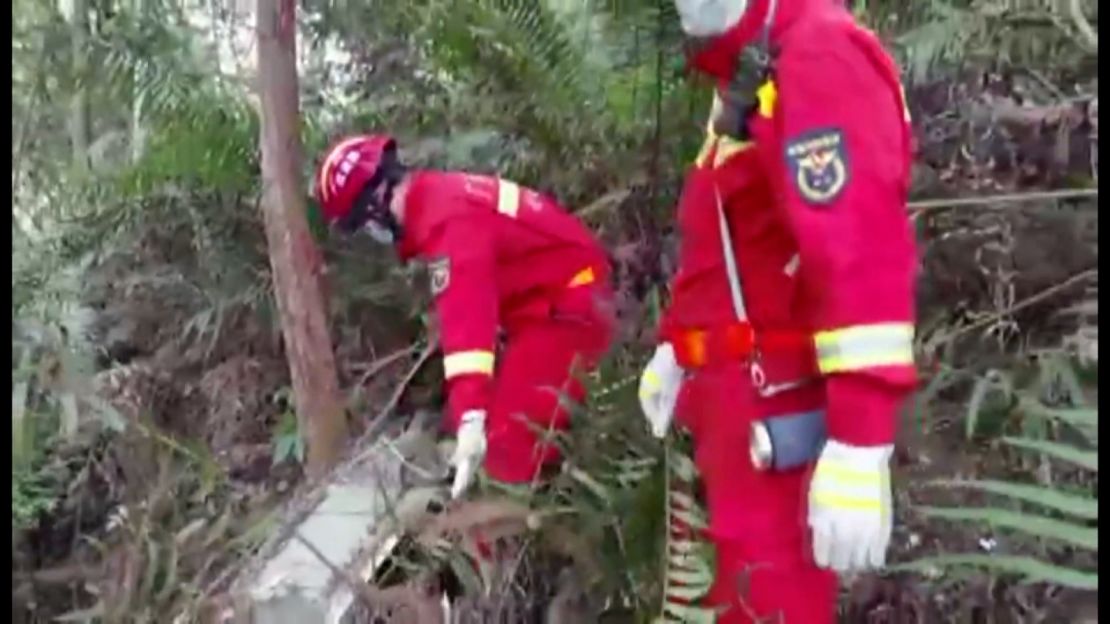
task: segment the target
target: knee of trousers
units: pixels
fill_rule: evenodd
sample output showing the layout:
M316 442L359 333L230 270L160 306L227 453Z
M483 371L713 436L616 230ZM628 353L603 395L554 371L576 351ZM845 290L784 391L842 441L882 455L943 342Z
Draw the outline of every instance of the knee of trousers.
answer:
M833 573L816 567L811 561L800 559L790 562L766 562L749 556L747 544L728 540L716 543L716 577L705 601L707 605L723 610L717 624L736 624L763 621L770 621L785 624L833 624L836 618L837 578Z
M780 552L795 548L808 532L805 514L807 477L804 471L800 470L785 473L757 472L752 468L746 449L712 449L700 448L696 454L695 461L700 473L708 515L710 531L720 539L748 539L757 535L769 557L778 556Z

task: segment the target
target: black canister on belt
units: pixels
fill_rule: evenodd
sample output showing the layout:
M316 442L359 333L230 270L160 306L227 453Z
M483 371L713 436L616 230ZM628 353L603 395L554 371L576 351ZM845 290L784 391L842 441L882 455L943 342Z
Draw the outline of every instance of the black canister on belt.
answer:
M750 434L750 450L752 462L757 471L785 471L803 466L816 460L826 439L825 410L813 410L809 411L777 416L752 423Z

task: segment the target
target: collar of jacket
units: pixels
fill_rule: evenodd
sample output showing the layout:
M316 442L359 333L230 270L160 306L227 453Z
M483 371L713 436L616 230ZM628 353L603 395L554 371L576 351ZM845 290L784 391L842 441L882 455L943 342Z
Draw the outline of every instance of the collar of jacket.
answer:
M775 5L770 27L770 38L773 44L802 15L808 11L824 9L843 10L843 0L752 0L751 5L740 20L731 28L717 37L694 44L695 50L688 56L688 66L696 70L722 81L728 81L735 73L740 50L760 37L769 10Z
M402 236L395 244L399 258L403 262L408 262L420 253L419 241L423 227L423 211L427 203L423 199L426 189L426 183L429 172L424 170L412 169L409 173L409 178L403 199L404 207L401 223Z

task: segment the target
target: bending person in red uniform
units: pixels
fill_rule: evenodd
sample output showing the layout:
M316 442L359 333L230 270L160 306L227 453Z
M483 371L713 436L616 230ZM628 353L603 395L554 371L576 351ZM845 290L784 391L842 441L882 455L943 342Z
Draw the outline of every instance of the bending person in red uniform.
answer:
M681 235L678 267L670 289L671 301L659 328L660 345L641 377L641 404L655 434L664 436L673 415L691 432L709 514L708 536L716 547L717 575L705 602L722 609L721 623L775 621L790 624L828 624L835 621L837 574L882 566L891 532L891 491L889 471L898 409L916 385L912 354L916 253L906 206L912 152L910 126L896 67L874 35L859 26L837 0L675 0L686 32L697 38L692 66L716 80L715 99L704 147L687 176L676 216Z
M452 462L456 470L452 496L461 496L482 464L491 478L508 483L529 483L540 469L559 460L558 450L535 428L561 430L568 426L568 415L559 400L560 393L578 402L585 397L576 373L593 367L611 344L614 322L607 256L587 228L548 197L499 178L465 173L410 170L399 162L394 140L386 136L356 136L336 144L323 159L316 180L316 197L329 224L346 232L367 231L377 240L395 245L403 262L416 258L428 262L432 292L439 321L448 399L445 428L458 439ZM499 333L505 337L504 348L498 352Z

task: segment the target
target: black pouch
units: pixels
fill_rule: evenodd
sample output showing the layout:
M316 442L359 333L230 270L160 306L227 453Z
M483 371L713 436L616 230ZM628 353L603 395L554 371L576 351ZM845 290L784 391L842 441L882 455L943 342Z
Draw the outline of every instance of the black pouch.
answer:
M816 460L827 438L825 410L821 409L780 415L755 422L752 426L751 438L753 463L757 469L779 472L786 471L804 466Z

